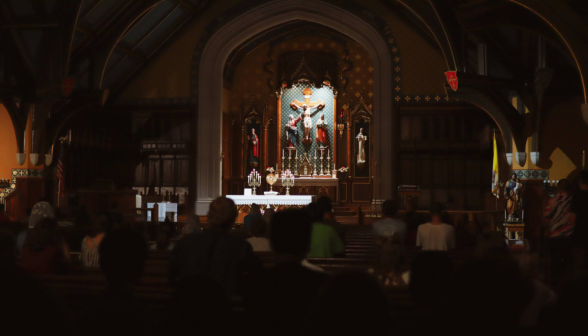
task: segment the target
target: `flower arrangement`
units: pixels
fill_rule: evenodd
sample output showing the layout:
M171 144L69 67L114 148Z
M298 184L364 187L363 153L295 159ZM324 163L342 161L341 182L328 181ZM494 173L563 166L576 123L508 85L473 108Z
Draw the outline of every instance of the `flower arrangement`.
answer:
M349 168L347 167L341 167L337 170L341 173L347 173Z
M270 173L274 173L274 171L275 171L273 167L267 167L266 170L266 172Z

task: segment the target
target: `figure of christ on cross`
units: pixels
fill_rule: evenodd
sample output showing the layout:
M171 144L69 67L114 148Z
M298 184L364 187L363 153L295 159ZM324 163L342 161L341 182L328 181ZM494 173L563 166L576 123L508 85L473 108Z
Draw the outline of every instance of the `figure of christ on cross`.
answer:
M303 143L308 144L312 143L312 140L310 138L310 134L312 127L312 116L320 110L321 110L325 107L325 103L321 100L314 101L310 101L312 93L312 90L308 87L303 90L304 102L300 102L294 99L290 105L292 109L297 111L301 108L304 115L303 126L304 124L304 130ZM314 113L312 113L312 109L316 109ZM291 120L293 119L291 115Z

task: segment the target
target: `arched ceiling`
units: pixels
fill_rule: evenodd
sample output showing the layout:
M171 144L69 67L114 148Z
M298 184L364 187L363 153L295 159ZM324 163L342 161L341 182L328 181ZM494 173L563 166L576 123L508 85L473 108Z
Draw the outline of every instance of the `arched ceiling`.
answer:
M23 98L59 93L61 78L75 77L77 90L97 90L108 89L113 93L119 91L195 19L210 22L214 19L206 14L209 6L224 6L221 2L206 0L5 0L0 2L1 34L0 62L4 63L0 86L5 93ZM586 86L576 73L588 56L577 51L588 34L588 28L584 19L588 18L588 0L560 0L555 7L552 0L378 0L397 14L444 54L448 69L476 74L478 44L485 44L487 48L488 75L510 83L514 91L534 81L533 45L529 42L540 36L546 41L547 65L555 70L551 88L564 88L567 93L578 92L578 83ZM248 42L243 48L250 48L268 36L264 33ZM569 46L569 33L576 31L576 36ZM251 1L251 7L271 0ZM582 66L588 75L588 63ZM285 27L276 27L276 32Z
M120 26L124 29L115 42L114 47L108 55L106 63L101 75L100 86L106 88L115 88L150 60L157 51L161 48L172 38L197 14L202 11L207 2L202 0L175 0L145 1L136 10L130 10L135 1L105 0L83 0L79 13L79 17L72 43L72 54L75 61L79 62L78 74L81 85L89 85L89 71L91 56L91 50L101 43L108 35L113 26ZM135 15L127 15L128 11Z
M2 29L0 42L4 42L5 56L19 71L14 70L9 77L26 77L38 86L48 85L52 82L58 82L65 77L75 77L77 89L107 89L115 90L137 71L148 63L156 53L160 50L184 28L188 22L204 11L209 0L27 0L5 0L0 2L0 17L2 21Z

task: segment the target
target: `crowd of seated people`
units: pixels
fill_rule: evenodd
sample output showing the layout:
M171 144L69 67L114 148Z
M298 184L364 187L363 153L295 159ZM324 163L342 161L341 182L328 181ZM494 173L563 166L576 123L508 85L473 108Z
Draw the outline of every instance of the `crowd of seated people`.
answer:
M181 238L172 245L167 241L159 248L170 249L167 278L172 290L164 311L154 311L135 291L143 278L149 248L144 233L122 224L119 216L110 216L108 211L98 217L82 241L81 262L86 267L100 267L105 283L100 295L83 309L71 314L71 308L54 296L33 274L66 273L70 266L69 247L59 232L59 226L49 204L40 203L33 208L29 224L19 250L16 237L10 232L0 230L0 307L9 313L0 316L1 323L21 334L48 332L99 335L114 331L123 334L180 334L191 333L209 335L253 334L258 335L391 335L460 334L489 335L546 331L553 333L576 334L588 331L585 317L588 277L580 273L560 288L551 288L525 273L500 236L488 234L481 239L471 258L461 265L454 264L450 250L455 247L455 233L443 218L443 209L438 205L431 206L431 221L417 228L416 245L423 250L411 262L407 256L407 225L395 217L397 206L393 201L385 201L382 208L384 220L373 224L375 256L369 271L350 271L332 275L312 263L313 258L345 257L345 230L334 218L330 201L323 199L303 209L259 212L251 219L250 239L233 233L238 212L233 201L220 196L211 203L207 216L209 228L202 229L198 217L189 217L189 227L176 235ZM393 309L395 297L388 293L394 288L409 293L413 306L411 315L401 315ZM259 253L273 253L274 263L264 267ZM157 233L169 238L170 223L159 224Z

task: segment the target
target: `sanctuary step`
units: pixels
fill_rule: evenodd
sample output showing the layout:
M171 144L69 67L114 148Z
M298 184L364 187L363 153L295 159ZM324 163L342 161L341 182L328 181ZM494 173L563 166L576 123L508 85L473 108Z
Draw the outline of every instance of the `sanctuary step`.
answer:
M336 216L356 216L357 214L357 212L356 211L351 209L348 207L334 207L333 210L333 214Z

